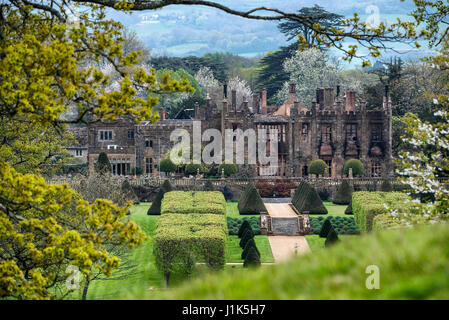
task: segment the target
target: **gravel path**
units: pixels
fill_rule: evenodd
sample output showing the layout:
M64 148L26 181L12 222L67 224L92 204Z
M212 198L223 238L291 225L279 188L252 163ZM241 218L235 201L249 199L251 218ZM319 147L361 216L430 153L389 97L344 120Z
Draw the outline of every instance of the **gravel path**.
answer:
M285 203L280 204L276 203L265 203L265 206L268 212L268 213L271 217L282 218L290 218L297 217L296 213L292 210L289 204Z
M300 255L311 252L310 248L305 237L303 236L269 236L268 238L270 243L273 255L276 263L278 263L288 259L296 255Z

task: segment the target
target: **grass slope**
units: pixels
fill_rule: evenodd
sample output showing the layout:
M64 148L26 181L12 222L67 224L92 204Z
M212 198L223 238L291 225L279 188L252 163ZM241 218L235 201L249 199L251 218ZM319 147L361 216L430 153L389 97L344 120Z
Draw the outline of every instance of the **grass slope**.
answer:
M227 243L227 262L244 262L241 258L242 250L239 245L240 239L236 236L229 236ZM254 239L257 247L261 255L261 262L274 262L274 260L270 244L267 236L255 236Z
M192 281L173 291L165 292L161 298L178 299L375 299L449 299L449 252L446 247L449 240L449 225L443 225L423 226L415 229L386 231L356 238L352 241L343 241L330 248L294 259L286 263L252 271L245 270L206 276ZM367 277L366 268L374 264L380 268L380 290L368 290L365 285Z

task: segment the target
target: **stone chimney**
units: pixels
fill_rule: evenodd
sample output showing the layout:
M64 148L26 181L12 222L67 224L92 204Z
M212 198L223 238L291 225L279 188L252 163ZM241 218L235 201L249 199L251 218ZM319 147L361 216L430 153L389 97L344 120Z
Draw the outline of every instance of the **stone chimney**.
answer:
M261 93L261 114L267 115L267 90L264 88Z
M232 90L231 92L231 96L232 110L235 112L237 109L237 99L236 94L237 94L236 90Z
M324 91L324 104L325 108L332 108L332 107L334 103L334 89L332 88L325 88Z
M324 107L324 89L322 88L318 88L316 91L316 103L318 107L319 108Z
M243 103L244 111L245 113L249 113L248 102L246 95L243 99Z
M289 86L289 94L288 103L294 103L296 100L296 84L294 83L290 83Z
M159 110L160 120L165 120L165 112L164 108L160 108Z
M199 108L199 104L200 103L196 102L194 104L194 119L196 120L200 119Z
M206 119L210 119L211 113L211 99L209 93L207 93L206 100L205 113L205 117Z
M253 94L253 100L252 105L253 109L253 113L259 113L259 95L257 94Z
M350 90L346 91L346 103L345 108L346 112L350 112L351 111L355 113L356 111L356 102L355 97L356 99L356 93L353 91L348 91Z

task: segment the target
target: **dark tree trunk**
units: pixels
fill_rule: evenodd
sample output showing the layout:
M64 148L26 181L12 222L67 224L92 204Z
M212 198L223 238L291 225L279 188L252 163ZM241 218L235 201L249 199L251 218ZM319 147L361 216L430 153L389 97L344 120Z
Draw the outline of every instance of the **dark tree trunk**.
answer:
M164 284L165 288L168 288L169 284L170 272L165 272L164 275Z

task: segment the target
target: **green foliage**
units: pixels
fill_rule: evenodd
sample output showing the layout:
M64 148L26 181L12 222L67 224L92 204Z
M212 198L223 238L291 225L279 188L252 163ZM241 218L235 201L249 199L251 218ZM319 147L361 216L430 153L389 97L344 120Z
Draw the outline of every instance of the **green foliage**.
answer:
M97 161L95 164L95 171L99 173L110 173L112 169L110 162L106 153L105 152L101 152L98 157Z
M348 206L345 210L345 214L350 215L354 214L353 213L352 206L352 197L351 200Z
M327 164L322 160L321 159L318 159L311 161L308 167L308 173L310 174L314 174L318 176L320 175L324 175L325 172L328 168Z
M191 191L186 192L182 191L174 191L165 193L162 203L161 210L162 214L187 214L191 213L204 214L214 214L225 215L226 211L226 202L221 192L213 191L215 192Z
M163 189L164 188L160 188L156 196L147 212L148 215L161 215L161 206L162 200L164 196L165 193Z
M170 192L174 190L169 180L165 180L162 185L162 188L164 192Z
M389 180L384 180L381 185L380 190L380 191L385 192L391 192L393 191L393 187L390 182Z
M177 168L177 166L168 158L164 158L166 159L161 160L159 166L159 170L162 172L168 173L175 172Z
M190 163L186 165L185 170L185 174L188 175L197 175L198 171L199 173L200 174L206 174L208 173L208 169L202 164L198 164Z
M249 240L254 238L254 233L252 229L251 228L247 228L244 232L242 236L239 244L242 249L246 246L246 244Z
M209 180L207 180L204 185L203 187L203 191L214 191L215 188L214 187L211 181Z
M322 225L320 232L319 231L319 236L323 238L326 238L329 233L329 232L332 227L332 226L331 222L329 218L327 218Z
M261 264L260 259L260 255L258 252L256 247L254 246L250 246L246 255L246 257L243 264L244 268L253 267L259 267Z
M345 205L349 205L351 201L352 197L353 190L348 181L344 180L339 187L336 193L333 198L333 203L336 204Z
M321 216L317 217L310 217L311 230L313 234L316 234L321 236L321 232L323 228L325 222L327 219L338 234L355 235L360 233L353 217L337 216L330 216L325 218ZM328 230L323 232L324 239L328 234Z
M333 227L331 226L328 234L325 241L325 247L329 247L329 246L333 245L339 241L338 235L337 234Z
M223 268L225 263L225 252L227 233L226 221L224 216L205 214L191 214L187 215L179 214L164 214L158 219L156 232L154 236L154 253L156 260L156 265L166 276L173 272L182 272L187 274L191 273L196 262L200 260L205 261L207 265L215 269Z
M319 196L315 189L306 182L302 181L298 187L292 199L292 203L298 211L299 213L320 214L327 214L328 212L322 201Z
M167 292L161 299L216 299L243 300L250 299L272 300L285 299L298 300L302 299L321 300L347 299L362 300L404 300L449 299L449 279L447 272L449 257L447 246L449 239L449 224L439 224L407 230L391 230L362 237L350 237L329 248L296 258L283 264L279 264L254 271L231 271L201 278L185 284L173 291ZM381 290L367 290L364 284L367 275L363 272L367 266L375 264L380 267L381 273ZM344 285L327 286L322 284L336 283L336 270L338 270L338 280L344 279ZM270 279L270 289L267 290L266 279Z
M260 260L261 255L258 249L254 240L254 238L248 240L242 252L242 253L241 257L243 261L244 260L246 259L251 248L254 248L256 251Z
M365 169L362 162L360 160L356 159L350 159L346 161L343 167L343 173L346 175L350 174L349 173L349 169L352 168L352 172L354 177L363 175L365 171Z
M223 169L224 171L224 175L227 177L238 173L238 167L236 164L232 163L221 163L218 168L218 174L221 176Z
M239 201L238 206L239 213L242 215L254 214L258 214L263 213L267 211L259 194L253 183L249 182L246 188Z
M227 222L229 233L229 235L235 235L241 238L246 227L245 226L242 230L242 226L245 222L249 224L255 235L260 235L261 233L259 225L259 218L255 216L246 217L242 218L236 218L227 216Z
M352 209L356 223L359 229L364 232L368 232L372 230L373 220L376 215L387 214L390 210L394 210L398 212L409 213L414 212L414 207L410 197L403 193L393 192L388 193L380 192L354 192L352 200Z
M238 237L241 238L246 230L249 229L251 229L251 226L248 220L244 220L241 224L239 229L238 232Z

